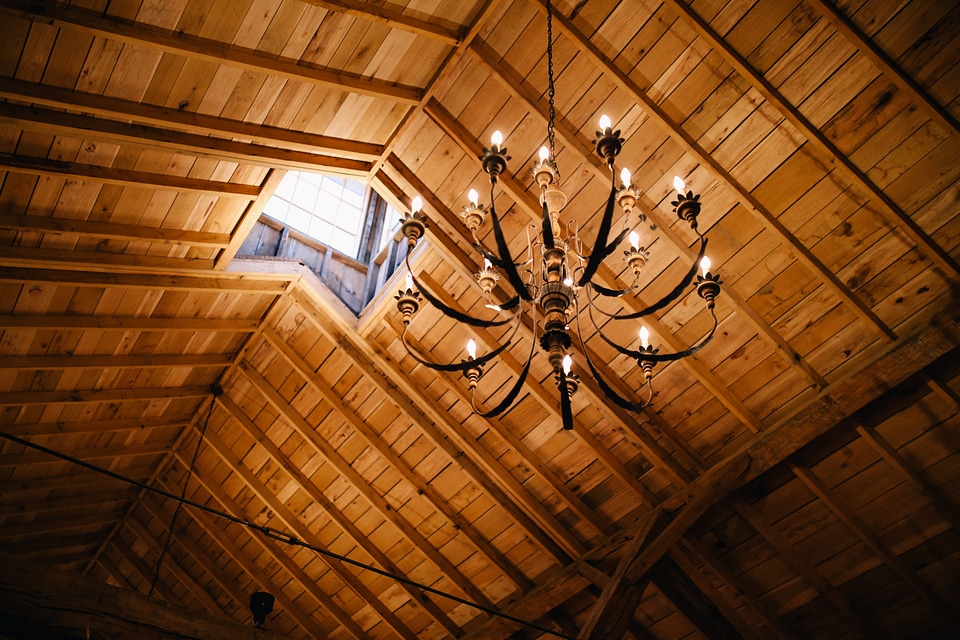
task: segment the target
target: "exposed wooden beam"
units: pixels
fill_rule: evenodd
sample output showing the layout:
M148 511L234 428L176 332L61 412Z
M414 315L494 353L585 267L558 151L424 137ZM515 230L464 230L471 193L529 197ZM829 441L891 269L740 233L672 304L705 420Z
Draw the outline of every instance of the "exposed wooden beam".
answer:
M832 492L822 480L809 468L795 461L788 461L789 468L812 493L817 496L840 521L873 553L878 557L904 582L916 593L929 603L953 629L955 633L960 633L960 616L932 590L930 586L911 571L900 557L887 547L862 519Z
M38 107L32 107L6 102L0 114L0 123L26 130L68 137L99 140L121 145L129 145L183 153L230 162L237 162L269 167L332 173L358 177L367 175L372 165L366 161L225 139L138 124L100 118Z
M13 515L24 515L50 512L127 502L136 497L136 492L130 489L106 494L100 492L62 498L38 500L34 499L25 500L21 499L16 502L6 502L11 498L17 499L17 494L4 492L4 503L0 504L0 517L5 517Z
M150 125L164 129L183 130L193 134L223 138L237 138L260 145L361 160L370 160L378 157L384 148L379 145L229 119L183 110L57 87L24 81L13 78L0 77L0 97L55 109L67 109L97 116Z
M244 414L242 409L224 394L218 400L236 422L246 429L250 435L296 482L354 543L386 570L398 574L402 573L399 567L381 550L369 540L350 518L318 487L296 465L257 425ZM480 602L488 606L492 604L477 588L470 584L457 567L447 559L401 517L396 517L396 511L392 509L384 513L385 520L392 523L408 540L414 548L418 549L445 574L455 584L471 597L480 597ZM452 632L455 626L459 634L459 627L445 619L446 615L420 591L408 586L405 590L433 616L439 617L438 622ZM383 500L373 503L375 508L383 505ZM336 460L329 463L336 465Z
M68 450L63 452L73 457L85 461L124 457L152 456L167 453L169 449L169 443L146 443L144 444L124 444ZM16 454L10 453L0 454L0 467L23 465L35 465L51 463L63 463L61 459L41 451L29 451Z
M0 228L24 232L33 232L84 237L105 238L134 241L145 241L151 243L167 245L178 244L205 247L225 247L231 238L228 234L190 231L180 229L155 227L53 217L0 213Z
M234 474L244 482L250 491L272 510L275 515L294 534L302 540L319 547L323 546L314 533L271 491L261 481L254 472L244 465L233 451L215 434L207 431L204 436L204 441L229 467ZM396 615L391 608L386 606L376 594L348 568L341 561L321 555L321 560L330 567L340 580L375 611L377 616L399 636L407 640L416 640L416 636Z
M260 192L258 186L193 178L86 164L43 158L36 158L0 152L0 169L14 172L56 177L75 178L81 180L106 184L147 188L154 190L197 193L203 195L251 200Z
M389 8L385 6L379 6L356 0L306 0L309 4L314 4L335 12L340 12L409 32L441 42L448 45L455 46L461 41L461 35L459 31L437 23L417 18Z
M72 286L115 287L137 289L158 289L233 292L282 295L291 281L299 278L298 274L286 274L280 278L270 278L261 273L212 272L189 275L167 275L148 273L125 273L39 268L11 267L0 269L0 282L42 282Z
M220 252L215 261L214 266L218 269L225 269L238 253L243 243L259 219L264 208L274 194L286 173L284 170L271 169L264 179L257 197L247 205L241 217L231 232L229 245Z
M737 313L745 318L757 331L758 335L773 348L776 355L789 366L797 368L798 372L820 388L826 387L826 381L778 332L731 287L726 287L722 294L732 301ZM504 61L497 59L495 52L485 43L473 43L469 49L474 58L516 98L524 103L533 115L538 115L546 125L549 118L548 107L515 70ZM562 119L554 124L556 135L600 181L605 182L610 179L608 170L600 157L588 143ZM652 221L657 225L657 233L674 247L680 256L684 256L692 263L698 254L672 228L671 223L654 204L648 201L646 194L641 194L636 206Z
M713 639L739 640L743 637L739 631L721 612L717 607L699 588L696 584L676 563L670 555L665 555L655 566L650 576L654 585L677 609L685 617L706 637Z
M0 406L7 405L52 404L95 402L111 402L144 400L196 398L209 395L209 386L198 386L162 387L111 389L59 390L49 391L18 391L0 392Z
M143 640L170 640L174 639L228 637L234 640L282 640L282 638L265 630L216 618L172 604L165 604L130 591L110 586L100 581L25 562L4 552L1 559L5 570L0 573L0 608L7 614L26 618L41 626L76 633L78 637L87 637L87 630L96 635L124 640L139 638Z
M87 251L40 248L21 246L0 246L0 265L12 268L54 266L65 269L89 270L100 268L111 268L117 270L170 273L191 273L200 270L211 270L214 266L214 260L204 258L187 258L94 251Z
M77 355L5 356L0 359L0 369L43 370L55 370L75 368L158 368L186 367L197 368L230 366L235 358L234 354L185 354L181 355L161 354L145 354L143 355Z
M5 524L0 529L0 539L8 540L14 538L25 537L102 527L119 521L122 513L114 511L112 512L103 512L80 516L50 520L33 521L19 524Z
M199 59L219 65L226 65L257 73L271 75L328 89L334 89L412 105L419 101L421 90L417 88L310 66L292 60L265 56L256 51L232 46L228 44L122 19L104 16L100 13L22 0L12 0L5 3L0 12L20 18L61 28L78 29L109 39L138 46L149 47L171 54Z
M0 485L0 489L4 491L43 491L77 487L90 488L99 485L104 485L114 490L120 481L92 471L82 471L84 472L60 474L15 480L9 480ZM152 465L147 466L141 465L124 466L122 473L127 477L139 480L149 479L153 469Z
M791 124L799 130L816 150L839 167L856 186L870 195L880 206L876 207L893 227L897 228L915 243L917 251L923 256L928 257L945 271L945 275L955 282L960 278L960 264L944 249L937 243L845 154L839 150L833 142L778 91L769 80L761 74L688 5L680 0L666 0L666 5L672 8L687 20L699 36L715 50L743 77L748 80L759 94L778 109ZM543 0L535 0L538 4Z
M165 318L159 317L31 315L0 315L0 328L9 329L34 329L120 331L207 332L250 333L255 332L260 322L256 319L187 317Z
M194 416L190 415L178 416L147 416L140 418L119 418L107 420L61 421L42 423L26 423L0 424L0 431L19 437L41 435L107 433L122 431L137 431L145 429L165 428L174 429L181 428L190 423Z
M814 274L856 313L866 325L894 340L897 336L868 305L854 293L802 243L755 196L701 146L693 136L689 133L627 75L610 60L562 14L554 13L555 24L559 25L559 30L578 45L583 55L590 59L602 72L611 77L616 85L637 101L647 115L660 125L665 131L703 165L709 167L717 177L736 193L747 208L774 233L778 236L796 259ZM544 0L530 0L541 12L545 12Z

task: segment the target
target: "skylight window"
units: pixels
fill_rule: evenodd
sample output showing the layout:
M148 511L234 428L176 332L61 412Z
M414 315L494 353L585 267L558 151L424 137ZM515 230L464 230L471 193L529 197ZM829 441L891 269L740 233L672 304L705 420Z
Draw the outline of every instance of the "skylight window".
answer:
M355 180L313 173L289 171L263 210L265 214L308 236L317 240L350 257L357 258L364 219L364 201L366 190L365 184Z

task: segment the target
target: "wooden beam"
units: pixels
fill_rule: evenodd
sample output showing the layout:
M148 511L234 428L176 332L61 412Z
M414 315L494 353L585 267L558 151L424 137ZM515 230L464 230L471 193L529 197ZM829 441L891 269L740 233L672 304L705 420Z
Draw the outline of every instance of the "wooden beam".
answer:
M721 612L717 607L680 568L670 555L665 555L656 564L650 575L651 580L656 587L677 609L683 615L707 638L723 640L739 640L743 637L738 630Z
M257 197L247 205L239 220L231 232L229 245L220 252L215 261L214 265L216 269L225 269L238 253L243 243L259 219L265 206L273 196L286 174L284 170L271 169L264 179Z
M36 107L32 107L6 102L0 114L0 124L38 132L75 138L99 140L117 144L171 151L228 162L237 162L269 167L332 173L358 177L366 176L372 165L366 161L230 140L131 123Z
M114 185L147 188L155 190L196 193L202 195L252 200L259 192L259 186L192 178L171 175L70 162L45 158L36 158L0 152L0 169L9 171L54 177L75 178L80 180Z
M24 232L35 232L48 234L139 241L167 245L186 245L204 247L221 247L226 246L230 238L229 234L189 231L180 229L153 227L54 217L0 213L0 229L5 229Z
M832 493L823 481L808 467L793 461L788 461L789 468L829 509L868 549L878 557L904 582L916 593L928 602L954 630L954 633L960 633L960 619L955 610L939 597L926 582L922 581L893 551L889 549L854 511Z
M790 367L796 367L798 373L820 388L826 387L826 380L778 332L731 287L726 287L722 294L733 303L737 313L745 318L757 332L774 350L775 355ZM502 85L517 99L524 103L530 112L539 117L545 125L549 119L548 107L515 70L497 56L490 46L485 43L474 43L468 50L491 76L501 81ZM609 180L609 171L599 156L589 144L562 119L555 126L555 133L565 146L604 184ZM673 230L672 223L653 203L649 202L646 194L641 194L636 206L657 226L658 234L672 245L681 257L686 257L692 264L698 253Z
M214 260L204 258L187 258L94 251L87 251L40 248L21 246L1 246L0 251L0 265L12 268L54 266L65 269L90 270L98 268L142 272L183 273L193 273L199 270L211 270L214 266Z
M54 475L12 480L0 484L0 490L13 492L20 491L44 491L76 487L90 488L100 485L104 485L112 490L116 490L116 486L120 481L90 470L76 473L58 473ZM153 470L153 465L140 465L124 466L122 473L127 477L139 480L144 480L150 477Z
M56 109L67 109L104 118L110 118L154 126L164 129L183 130L193 134L223 138L236 138L259 145L360 160L372 160L382 154L383 146L374 144L229 119L178 109L154 105L97 94L77 91L10 78L0 77L0 97Z
M18 500L12 503L5 501L18 496L4 491L4 503L0 504L0 517L34 514L119 503L123 503L133 500L136 496L136 491L130 490L125 490L106 494L98 492L64 498L37 500L33 499L25 500Z
M221 65L226 65L256 73L275 76L319 87L370 96L404 104L414 105L419 101L421 89L368 77L364 77L310 66L294 60L269 57L254 50L238 48L224 43L118 18L104 16L99 12L53 6L28 0L9 0L0 11L7 15L61 28L77 29L109 39L137 46L148 47L178 56L185 56Z
M137 431L145 429L166 428L174 429L181 428L189 424L195 416L189 415L177 416L147 416L140 418L119 418L107 420L61 421L42 423L26 423L0 424L0 431L19 437L30 436L67 434L97 434L121 431Z
M817 127L813 124L793 105L761 74L686 3L679 0L666 0L666 4L687 20L697 34L715 50L744 78L750 82L755 90L768 102L776 107L792 125L798 129L818 152L826 157L829 165L837 165L853 184L870 195L880 206L876 208L892 226L898 229L912 241L921 257L927 257L943 269L947 277L956 283L960 274L960 264L944 249L938 244L905 212ZM535 0L538 4L543 0Z
M0 315L0 328L9 329L93 330L102 331L158 331L166 333L183 331L194 332L213 332L250 333L255 332L260 323L257 319L229 318L179 317L172 318L156 317L30 315L23 315Z
M235 354L185 354L181 355L163 354L145 354L143 355L73 355L5 356L0 359L0 369L38 370L57 370L75 368L95 368L99 369L114 368L163 368L186 367L196 368L223 367L230 366L235 358Z
M278 636L262 629L216 618L172 604L165 604L136 593L110 586L99 581L74 575L26 562L6 553L1 554L4 571L0 573L0 609L6 614L25 618L40 626L74 634L83 639L91 632L96 637L109 637L118 640L146 640L203 639L228 637L234 640L283 640Z
M113 389L60 390L50 391L18 391L0 392L0 406L9 405L53 404L97 402L112 402L146 400L199 398L210 394L209 386L198 385L179 387L148 387Z
M44 268L10 267L0 270L0 282L42 282L72 286L107 287L117 287L131 289L158 289L233 292L280 295L285 292L290 282L298 278L299 274L291 273L285 274L280 278L270 278L261 273L243 273L215 272L187 275L166 275L151 273L124 273Z
M160 455L169 452L169 443L147 443L143 444L119 444L106 446L72 449L64 452L72 457L86 461L123 457L132 457ZM63 463L61 459L44 452L31 450L26 452L0 454L0 467L54 463Z
M80 516L48 520L33 521L19 524L5 524L0 529L0 539L8 540L14 538L42 535L94 528L98 528L115 523L121 519L123 513L116 511L111 512L103 512Z
M461 42L461 32L429 20L423 20L383 6L379 6L357 0L305 0L309 3L323 7L331 11L355 16L365 20L387 25L392 28L406 31L441 42L448 45L455 46Z
M703 165L711 168L715 175L738 195L747 208L774 233L779 237L796 259L814 274L818 275L828 287L856 313L866 325L885 335L891 341L897 336L868 305L856 295L802 243L743 185L738 181L715 159L658 104L610 60L562 14L554 13L554 20L560 31L579 45L580 51L604 73L610 76L618 87L638 102L648 116L656 122L675 140ZM545 12L544 0L530 0L541 12Z

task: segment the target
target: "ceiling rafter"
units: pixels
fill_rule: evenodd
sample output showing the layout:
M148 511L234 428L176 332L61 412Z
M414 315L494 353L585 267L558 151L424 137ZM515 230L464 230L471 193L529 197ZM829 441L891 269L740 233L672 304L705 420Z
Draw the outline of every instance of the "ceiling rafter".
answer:
M99 512L81 516L51 520L44 520L15 524L5 524L0 530L0 539L8 540L15 538L26 537L94 528L98 528L116 523L121 520L122 513L115 511Z
M18 437L63 434L94 434L148 429L181 428L187 425L193 419L193 415L181 415L171 416L161 415L130 418L115 418L107 420L82 420L60 421L41 423L17 423L0 425L0 429L4 432Z
M267 452L270 457L292 477L297 484L352 541L359 548L387 571L398 574L403 573L388 556L369 541L367 537L320 488L315 485L293 462L243 411L228 395L217 399L232 418ZM453 564L430 546L431 551L424 550L424 555L448 578L470 597L479 598L487 607L492 604L481 591L472 585ZM423 592L405 584L405 589L414 601L423 606L438 623L456 635L460 630L433 601L423 597ZM422 549L425 541L416 529L396 514L396 510L391 509L383 514L387 522L391 522L416 548ZM373 501L374 509L382 505ZM259 381L255 381L255 386L259 386ZM335 460L329 463L336 465Z
M373 5L357 0L306 0L308 3L323 7L331 11L347 14L377 23L384 24L392 28L406 31L450 45L455 46L460 42L462 29L453 29L437 23L420 19L386 7Z
M667 554L660 559L650 573L651 582L676 609L680 615L687 619L698 631L712 639L738 640L744 637L737 628L709 597L704 594L695 581L680 568L674 560L672 554Z
M839 499L813 471L802 463L790 460L787 465L794 474L813 494L817 496L840 521L873 553L916 593L926 600L956 632L960 632L960 618L952 608L935 594L930 586L909 569L901 558L884 544L874 532L843 501Z
M30 131L75 138L93 139L120 145L135 146L187 154L229 162L237 162L266 167L324 172L357 177L364 176L370 171L371 163L367 161L251 143L102 118L93 118L79 114L6 102L0 114L0 123Z
M140 579L140 586L135 585L133 591L145 596L143 585L150 585L153 577L151 572L144 559L135 554L132 549L125 549L115 546L113 551L119 556L121 561L127 564ZM198 610L186 607L184 602L165 584L158 582L155 590L162 600L197 615ZM118 564L118 571L123 569Z
M229 366L233 361L235 354L200 354L154 354L132 355L128 354L106 355L34 355L18 356L11 355L0 358L0 369L45 370L54 370L76 368L110 369L115 368L139 368L143 369L183 367L200 368Z
M737 313L743 316L757 331L759 336L774 348L776 354L788 366L797 368L798 372L820 388L827 386L824 378L731 287L727 287L722 294L731 300ZM495 59L493 50L485 43L474 42L469 49L474 59L493 77L499 80L514 98L523 102L531 114L538 115L545 124L548 119L548 112L539 96L535 95L515 70L505 61ZM608 171L592 148L561 119L555 126L556 135L599 180L606 183L610 178ZM697 254L671 227L671 223L649 199L642 193L636 204L649 219L656 223L659 234L675 247L679 254L693 261Z
M243 243L259 219L265 206L273 196L287 172L281 170L271 169L262 182L257 197L248 203L241 217L230 234L231 238L228 246L217 255L214 265L217 270L225 270L238 253Z
M41 500L31 500L18 503L11 503L5 502L0 505L0 518L15 515L28 515L110 504L126 502L136 496L133 491L123 491L109 496L105 496L99 492L63 498L48 498ZM4 498L8 499L16 495L4 490Z
M94 221L8 213L0 213L0 228L23 232L48 233L58 235L73 235L81 237L107 238L134 241L143 241L165 245L180 244L196 246L221 248L226 246L230 239L229 234L192 231L176 229Z
M145 316L115 316L97 315L91 316L14 314L16 315L0 315L0 327L8 329L96 330L101 331L225 332L230 333L251 333L257 330L260 322L255 319L233 318L177 317L170 318Z
M424 495L439 512L443 513L449 523L464 534L484 557L490 562L497 565L517 587L522 589L528 582L521 572L515 567L468 521L451 507L429 480L425 480L367 425L361 417L341 400L334 390L270 327L265 327L263 331L266 341L316 390L330 406L335 407L357 434L411 485ZM431 554L431 560L450 575L456 577L460 572L453 567L447 568L449 562L439 563ZM482 603L491 603L483 592L473 593L464 587L465 592ZM363 374L369 378L377 374L365 369ZM432 547L428 546L424 550L429 553ZM472 588L472 584L467 582L468 587Z
M105 118L132 122L141 125L150 125L163 130L181 131L201 136L217 136L209 139L213 145L220 139L238 138L264 147L276 147L283 150L304 152L314 155L326 155L357 160L372 160L382 154L383 146L374 144L236 120L108 96L34 83L7 77L0 77L0 97L54 109L67 109Z
M290 283L298 278L299 274L285 273L273 278L267 273L258 273L255 278L249 273L232 273L228 271L220 271L186 275L168 275L152 273L125 273L17 267L0 269L0 282L22 283L33 282L82 287L118 287L130 289L158 289L282 295Z
M123 443L104 446L73 449L68 454L83 461L101 460L110 458L152 456L168 453L169 443L156 442L135 444ZM62 460L42 451L30 451L16 454L0 454L0 467L21 465L62 464Z
M680 144L703 165L711 168L715 176L737 194L747 210L752 213L783 241L795 258L814 274L856 313L862 321L891 340L896 339L896 335L859 296L853 292L802 243L743 185L713 158L680 124L675 121L643 90L614 64L567 19L562 14L555 14L554 18L564 34L578 44L582 52L606 75L611 77L617 85L640 104L647 116L659 124L664 131ZM545 11L544 0L530 0L541 12Z
M231 46L225 43L187 35L180 35L176 32L79 9L41 5L25 0L10 0L0 10L4 14L61 28L78 29L116 41L153 48L164 52L235 67L248 71L275 76L324 88L339 90L412 105L419 101L422 90L373 78L358 76L311 66L292 60L267 57L259 54L255 51Z
M761 74L688 5L678 0L665 0L667 5L677 11L712 48L722 54L727 62L742 76L750 81L751 85L793 125L798 129L818 152L837 163L852 182L881 204L880 211L890 224L898 229L914 242L919 253L930 256L943 269L953 282L960 280L960 265L940 246L845 154L841 151Z
M686 368L707 388L747 427L755 432L762 431L763 425L759 418L729 391L728 386L721 382L718 377L695 356L678 360L679 365ZM438 101L431 101L426 108L427 115L471 157L479 163L482 156L482 146L442 106ZM509 195L523 212L536 224L540 223L540 208L534 197L524 189L519 180L509 175L501 175L498 180L501 189ZM657 336L674 351L680 351L690 346L681 343L666 324L653 316L647 316L645 320ZM597 273L604 283L615 288L617 283L616 276L609 267L602 264ZM620 302L636 310L643 308L644 304L635 297L623 297ZM603 358L590 358L595 364L603 362ZM590 385L590 376L584 376L584 382Z
M106 267L133 272L177 273L186 273L214 269L214 260L205 258L188 258L77 250L66 252L61 249L27 247L23 246L0 246L0 265L12 267L40 267L53 264L66 269L87 270Z
M37 158L6 153L0 153L0 170L59 178L75 178L80 180L112 185L148 188L152 190L171 191L245 200L250 200L256 197L260 190L259 185L253 185L196 178L72 162L48 158Z
M274 515L300 539L317 546L323 546L314 533L272 492L263 484L255 473L243 464L235 453L215 434L209 431L204 434L204 443L217 454L246 485L248 489L273 511ZM381 599L369 589L365 583L338 560L324 556L320 558L348 588L352 590L374 610L380 619L405 640L415 640L416 636Z
M393 362L387 360L365 341L354 340L341 329L328 324L332 316L316 309L312 298L307 298L300 290L294 290L290 295L308 319L350 355L355 360L368 361L408 398L421 397L416 408L409 400L392 393L391 399L406 412L425 416L418 423L424 431L452 460L472 477L474 481L485 487L510 514L532 539L560 563L564 564L570 561L567 549L575 545L567 540L569 533L529 491L471 436L433 399L419 394L407 375ZM382 379L378 375L374 380L383 385ZM443 426L447 431L441 432L436 426Z
M67 488L86 488L101 485L114 485L120 481L95 472L85 472L49 475L16 480L9 480L0 485L6 491L46 491ZM149 478L153 470L153 465L133 465L124 467L124 473L126 477L138 480ZM0 427L0 429L5 431L5 427Z
M148 387L71 390L62 390L19 392L0 392L0 405L82 403L169 399L196 398L203 397L209 393L209 387L200 385L178 387Z

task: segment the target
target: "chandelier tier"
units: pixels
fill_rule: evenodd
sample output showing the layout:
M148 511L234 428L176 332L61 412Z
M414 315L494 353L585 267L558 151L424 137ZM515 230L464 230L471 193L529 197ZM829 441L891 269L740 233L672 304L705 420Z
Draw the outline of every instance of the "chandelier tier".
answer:
M498 416L513 405L527 378L538 343L546 354L558 386L563 429L573 429L571 398L578 390L581 378L571 371L574 329L586 364L602 393L621 408L636 412L653 403L653 370L657 363L674 361L696 353L711 340L719 325L714 306L722 284L705 255L708 240L699 230L700 196L688 191L680 178L675 178L676 200L671 203L676 214L697 234L698 257L689 270L667 295L641 310L629 313L605 311L599 301L638 293L640 277L649 255L630 225L639 194L627 169L622 169L620 187L616 181L616 159L625 143L606 115L601 118L594 145L610 172L611 186L592 250L588 255L575 220L561 224L560 214L567 203L554 157L555 121L551 6L547 0L547 38L549 114L547 132L548 147L542 147L532 170L542 209L540 224L528 227L525 257L519 261L512 255L494 204L498 182L510 159L499 130L493 134L490 148L484 148L480 161L490 181L490 206L481 205L477 192L471 189L461 215L485 266L474 276L497 316L492 319L478 318L450 307L417 283L408 259L424 233L427 223L419 196L414 198L411 211L401 219L401 232L407 241L406 263L406 288L395 297L404 326L401 338L409 355L431 370L462 373L468 381L474 411L484 417ZM639 349L623 345L608 337L594 317L595 313L610 321L635 321L662 310L685 294L691 284L705 303L713 322L709 333L696 344L683 351L664 353L650 344L647 327L639 327ZM421 358L408 342L408 326L421 305L421 297L454 321L482 329L514 324L498 348L478 356L474 340L467 341L467 359L443 365ZM525 316L533 333L530 352L513 386L496 406L483 412L477 407L476 393L485 365L513 344ZM584 320L600 338L618 352L635 360L643 373L648 398L638 402L624 397L603 378L588 353L582 327ZM623 259L633 273L633 283L625 289L611 289L593 281L601 264L630 237ZM477 235L489 216L495 247L488 250ZM513 292L506 302L496 303L493 292L502 279ZM623 229L610 241L617 205L623 212ZM647 220L641 212L636 216L641 224Z

